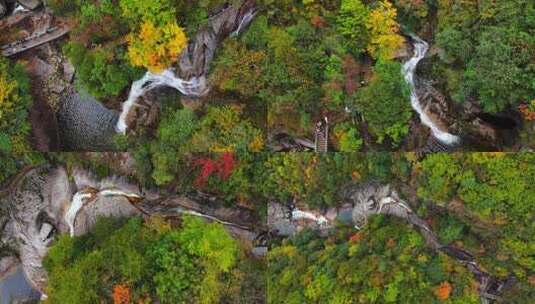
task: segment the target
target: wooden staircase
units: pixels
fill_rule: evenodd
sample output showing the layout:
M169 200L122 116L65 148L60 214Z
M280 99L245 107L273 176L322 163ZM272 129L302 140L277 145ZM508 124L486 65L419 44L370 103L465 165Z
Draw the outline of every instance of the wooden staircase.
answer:
M440 153L451 152L455 150L456 146L448 145L444 144L434 137L435 136L430 135L425 145L418 151L417 152L417 157L420 159L424 158L426 155L434 153Z
M315 132L315 152L321 153L323 152L327 152L328 150L328 135L329 131L328 120L326 116L324 119L319 121L316 125Z

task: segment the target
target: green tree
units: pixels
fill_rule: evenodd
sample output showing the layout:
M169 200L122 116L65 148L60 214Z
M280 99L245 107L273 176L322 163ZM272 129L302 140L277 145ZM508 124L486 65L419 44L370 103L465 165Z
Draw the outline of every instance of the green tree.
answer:
M368 42L369 33L366 27L366 22L369 16L369 9L359 0L342 0L341 3L337 19L337 28L338 32L345 36L350 41L350 45L356 47L359 52L364 51Z
M335 126L334 131L335 136L338 138L338 144L340 152L354 152L359 151L363 144L363 140L360 137L360 135L356 126L352 126L346 123L347 124L340 124Z
M534 211L533 194L535 190L531 181L535 175L534 156L528 153L509 154L498 153L469 153L465 154L437 154L428 156L423 160L422 165L420 188L417 193L423 198L443 201L439 204L449 207L460 208L463 222L471 227L483 227L494 232L490 234L482 232L483 240L480 246L486 249L486 254L491 255L482 257L485 267L500 276L504 276L513 271L522 281L519 287L523 292L518 293L518 301L522 303L521 298L529 298L529 283L525 281L527 274L533 272L535 268L535 260L527 253L535 246L531 240L535 234L535 228L532 223L530 216ZM457 232L450 229L444 232L454 237ZM500 258L495 257L499 252Z
M154 218L145 223L139 217L128 220L100 219L89 234L79 237L62 236L51 248L44 263L49 275L47 291L50 303L87 303L110 302L115 285L121 285L129 288L132 302L144 301L149 296L155 296L163 303L177 303L193 301L199 303L217 303L221 297L227 296L224 286L227 280L233 280L231 272L243 256L236 242L220 224L208 223L199 218L184 217L181 228L175 228L161 220Z
M531 34L520 31L516 28L490 27L481 34L478 45L475 50L475 55L469 63L465 72L465 95L477 95L485 111L494 113L502 110L511 105L515 106L522 101L527 101L535 98L534 92L535 88L535 71L529 67L534 65L530 61L533 54L532 50L535 46L535 39Z
M409 90L400 72L401 66L399 63L390 61L379 61L374 68L374 75L369 85L359 90L356 96L356 103L358 111L362 113L369 126L370 132L377 137L377 142L381 143L388 137L391 141L393 146L397 146L403 139L408 132L409 128L408 123L412 115L409 99Z
M175 9L170 0L120 0L119 4L123 17L127 19L131 25L139 25L148 21L154 24L164 25L175 20Z
M104 48L88 49L82 45L72 41L64 46L63 51L77 69L77 73L80 83L89 93L97 98L105 98L119 95L130 83L134 79L140 75L139 71L133 68L126 63L124 58L125 54L120 51L114 51Z

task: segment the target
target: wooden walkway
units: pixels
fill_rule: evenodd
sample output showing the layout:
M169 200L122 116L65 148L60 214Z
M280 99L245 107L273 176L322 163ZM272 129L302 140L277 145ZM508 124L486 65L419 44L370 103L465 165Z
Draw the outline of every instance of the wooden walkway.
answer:
M46 31L35 33L25 39L13 42L6 45L1 46L0 50L5 57L10 57L15 55L26 51L44 44L62 37L71 31L69 26L63 25L48 28Z

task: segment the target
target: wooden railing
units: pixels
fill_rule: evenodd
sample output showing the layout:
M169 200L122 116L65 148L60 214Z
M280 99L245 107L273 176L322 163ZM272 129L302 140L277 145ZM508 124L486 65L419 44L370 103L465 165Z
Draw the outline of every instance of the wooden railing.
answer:
M55 26L49 28L44 31L35 33L28 37L22 40L16 41L0 47L0 52L1 50L3 56L8 57L15 55L39 46L62 37L71 31L69 26L63 25Z

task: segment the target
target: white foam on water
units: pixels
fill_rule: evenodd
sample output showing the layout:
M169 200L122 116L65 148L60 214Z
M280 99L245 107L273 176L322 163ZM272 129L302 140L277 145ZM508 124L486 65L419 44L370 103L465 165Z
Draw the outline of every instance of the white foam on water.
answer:
M23 5L18 4L17 5L14 10L13 13L14 14L18 12L25 12L30 11L22 6Z

